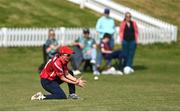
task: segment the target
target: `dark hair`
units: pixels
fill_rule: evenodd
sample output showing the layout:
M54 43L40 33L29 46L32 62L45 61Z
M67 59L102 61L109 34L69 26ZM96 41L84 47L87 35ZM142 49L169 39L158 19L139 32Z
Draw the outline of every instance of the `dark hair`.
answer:
M90 33L89 29L88 28L84 28L83 31L83 33Z
M127 14L129 14L131 17L131 13L130 12L126 12L124 18L125 21L126 19Z
M106 32L103 36L103 40L105 38L109 38L110 39L111 38L111 34L107 33Z
M110 9L109 8L105 8L104 10L104 14L109 14L110 13Z
M49 29L49 32L52 32L50 31L55 32L55 30L53 29Z

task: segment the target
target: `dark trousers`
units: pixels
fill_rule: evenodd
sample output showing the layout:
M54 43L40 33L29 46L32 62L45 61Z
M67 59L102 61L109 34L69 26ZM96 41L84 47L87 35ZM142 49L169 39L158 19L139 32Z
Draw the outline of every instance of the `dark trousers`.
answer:
M124 54L122 50L117 50L115 51L110 54L108 54L104 55L104 57L107 61L108 62L108 66L110 66L112 58L113 59L118 59L120 63L121 61L123 67L125 65L127 61L126 62L127 59L125 53Z
M136 45L137 47L135 40L129 41L123 40L122 47L123 51L127 57L127 62L125 66L127 66L132 67L133 65L133 61L136 49Z
M78 70L80 66L81 62L82 64L83 58L82 49L77 46L76 45L73 49L75 52L76 53L72 55L71 59L71 63L73 70Z
M109 43L109 45L111 49L114 49L114 35L112 33Z
M67 98L64 92L60 86L59 85L63 83L63 81L59 79L54 80L52 81L47 79L43 79L42 77L41 82L41 84L44 89L50 93L52 94L46 95L45 96L46 98L44 99L67 99ZM73 84L69 84L68 82L69 92L71 94L75 93L75 85Z

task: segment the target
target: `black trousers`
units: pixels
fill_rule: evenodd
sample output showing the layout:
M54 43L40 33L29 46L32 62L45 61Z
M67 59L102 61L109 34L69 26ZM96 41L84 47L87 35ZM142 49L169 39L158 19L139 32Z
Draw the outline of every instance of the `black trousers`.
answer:
M82 64L83 58L82 49L76 46L72 49L75 51L75 55L74 53L71 58L71 63L73 70L78 70L80 67L81 62Z
M104 55L104 57L108 62L108 66L111 65L111 60L114 59L118 59L121 64L122 62L122 67L124 67L125 66L127 62L127 58L125 54L122 50L117 50L115 51L110 54L108 54Z

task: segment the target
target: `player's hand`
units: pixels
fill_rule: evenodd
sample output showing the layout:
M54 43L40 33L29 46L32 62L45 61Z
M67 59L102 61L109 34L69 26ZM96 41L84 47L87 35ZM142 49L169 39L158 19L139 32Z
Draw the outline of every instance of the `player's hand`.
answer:
M85 87L87 81L86 80L82 80L82 77L81 77L77 79L78 81L78 85L77 83L78 86L83 88L84 87Z
M85 87L86 83L86 81L84 80L79 80L78 86L83 87Z

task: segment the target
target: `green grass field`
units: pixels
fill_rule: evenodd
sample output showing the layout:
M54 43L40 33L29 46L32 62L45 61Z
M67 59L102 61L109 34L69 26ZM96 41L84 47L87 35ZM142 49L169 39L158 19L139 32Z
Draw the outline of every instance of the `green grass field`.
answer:
M66 0L17 0L0 0L0 11L1 9L0 18L0 27L62 27L60 26L69 27L91 27L95 25L97 18L98 18L96 13L95 13L90 10L83 10L78 7L80 6L71 3Z
M90 73L83 73L84 78L88 81L87 86L85 89L77 88L77 94L81 96L85 100L57 100L35 101L30 101L30 97L35 93L39 91L45 92L40 85L39 81L39 77L37 72L37 68L42 61L41 48L37 48L33 47L29 48L0 48L1 53L0 56L1 61L0 62L0 110L62 110L119 110L180 110L180 68L180 51L179 53L180 45L178 44L169 45L165 44L153 44L155 45L142 46L138 46L137 52L135 60L135 73L128 75L123 76L101 75L98 81L93 80L93 75ZM63 84L62 86L67 94L67 85Z
M83 74L84 78L88 81L87 86L85 89L77 88L77 94L81 96L85 100L60 100L38 101L30 101L30 97L35 93L39 91L46 93L42 88L39 82L39 75L37 71L38 66L42 63L42 59L41 48L34 47L20 48L0 48L0 110L56 110L60 111L67 110L138 110L180 110L180 57L180 43L174 44L156 44L138 47L135 59L135 74L123 76L101 75L98 81L93 81L93 75L87 72ZM78 5L71 4L71 3L64 0L0 0L0 27L59 27L63 26L68 27L94 27L97 19L100 15L88 9L84 10L80 9ZM147 1L140 0L134 2L133 0L113 0L149 15L153 16L174 24L180 27L179 12L180 9L179 4L179 0L145 0ZM63 84L62 86L67 94L67 85ZM177 39L180 39L179 35Z

